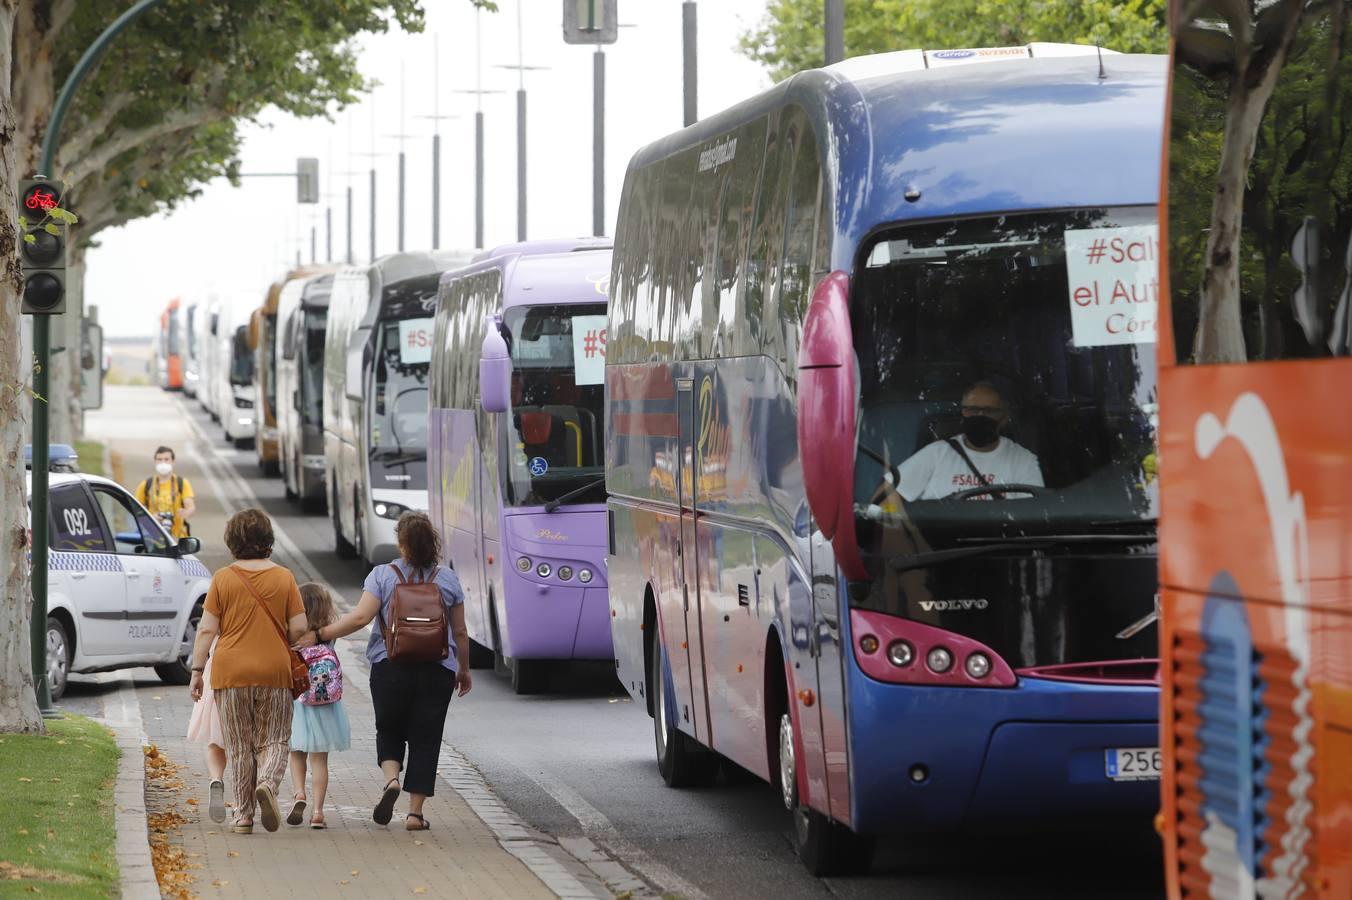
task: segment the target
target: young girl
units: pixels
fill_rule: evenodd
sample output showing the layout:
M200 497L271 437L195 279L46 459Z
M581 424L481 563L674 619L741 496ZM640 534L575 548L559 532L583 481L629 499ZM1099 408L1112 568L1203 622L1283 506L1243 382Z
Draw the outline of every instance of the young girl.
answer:
M341 670L331 641L307 648L301 652L310 664L311 689L294 701L291 740L290 769L295 790L293 806L286 820L289 825L301 825L307 805L305 786L307 760L313 775L314 810L309 823L313 829L325 829L323 806L328 784L328 753L350 748L350 727L341 699ZM332 598L327 589L316 583L307 583L299 587L310 630L315 630L336 621L338 617Z
M210 779L209 794L209 813L212 820L218 823L225 822L224 784L223 779L227 761L224 746L225 742L219 716L211 687L211 660L214 656L214 642L204 672L204 684L202 697L194 704L186 735L188 742L206 745L206 764Z

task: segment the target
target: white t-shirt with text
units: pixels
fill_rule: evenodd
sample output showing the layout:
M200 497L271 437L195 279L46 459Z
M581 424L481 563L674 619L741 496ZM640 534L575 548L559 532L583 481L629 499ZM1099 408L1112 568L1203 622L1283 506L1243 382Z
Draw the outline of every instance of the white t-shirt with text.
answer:
M958 452L944 440L934 441L899 465L899 493L908 500L938 499L960 491L991 484L1023 484L1043 486L1044 482L1037 458L1033 453L1008 438L1000 437L998 445L992 450L983 452L964 446L967 455L984 477L983 484ZM995 495L978 495L972 499L992 499Z

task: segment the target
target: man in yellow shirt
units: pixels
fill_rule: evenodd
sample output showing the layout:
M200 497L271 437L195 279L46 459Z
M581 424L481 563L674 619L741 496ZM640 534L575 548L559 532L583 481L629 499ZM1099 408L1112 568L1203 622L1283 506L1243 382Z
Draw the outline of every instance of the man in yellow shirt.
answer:
M159 446L154 455L156 475L143 481L136 489L136 498L153 515L168 527L176 540L188 536L190 531L187 521L196 511L196 507L192 487L186 478L174 474L175 453L168 446Z

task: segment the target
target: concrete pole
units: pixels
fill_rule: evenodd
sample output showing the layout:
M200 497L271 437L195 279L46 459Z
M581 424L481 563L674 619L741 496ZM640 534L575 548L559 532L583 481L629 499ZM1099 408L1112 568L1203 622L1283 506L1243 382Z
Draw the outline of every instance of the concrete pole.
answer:
M441 161L440 134L434 134L432 140L432 249L440 249L440 211L441 189L440 181L441 171Z
M326 207L326 262L332 262L333 258L333 238L332 209L331 205Z
M310 249L311 265L315 264L317 261L317 227L312 224L310 238Z
M593 236L603 236L605 232L605 188L604 184L605 168L605 54L599 44L594 54L594 118L593 141Z
M354 263L353 234L353 191L350 183L346 189L346 199L347 203L346 212L346 249L345 262L350 265Z
M844 0L825 0L825 19L824 23L825 43L825 63L829 65L845 60L844 13Z
M397 246L399 252L404 252L405 248L405 193L406 159L405 152L401 149L398 155L398 237Z
M377 232L376 225L377 218L376 214L377 196L377 177L376 170L373 165L370 171L370 221L369 254L370 261L374 261L376 257L376 236Z
M698 121L697 102L697 8L694 0L685 0L682 7L683 17L683 66L684 88L684 125L689 126Z
M517 239L524 242L527 238L527 98L525 89L519 89L517 93L517 187Z
M475 248L480 249L484 247L485 236L484 205L484 113L480 110L475 112L475 152L476 156L475 173Z

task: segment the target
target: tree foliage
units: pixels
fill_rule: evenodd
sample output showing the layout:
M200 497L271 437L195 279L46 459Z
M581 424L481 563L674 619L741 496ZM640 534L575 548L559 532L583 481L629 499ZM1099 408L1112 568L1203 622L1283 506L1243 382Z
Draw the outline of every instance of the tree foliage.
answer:
M1079 0L1073 4L1059 0L851 0L844 5L846 50L850 56L913 48L933 49L1019 45L1039 41L1097 44L1123 52L1164 52L1167 48L1164 0ZM740 37L741 52L765 66L776 80L823 64L823 0L772 0L762 21Z

